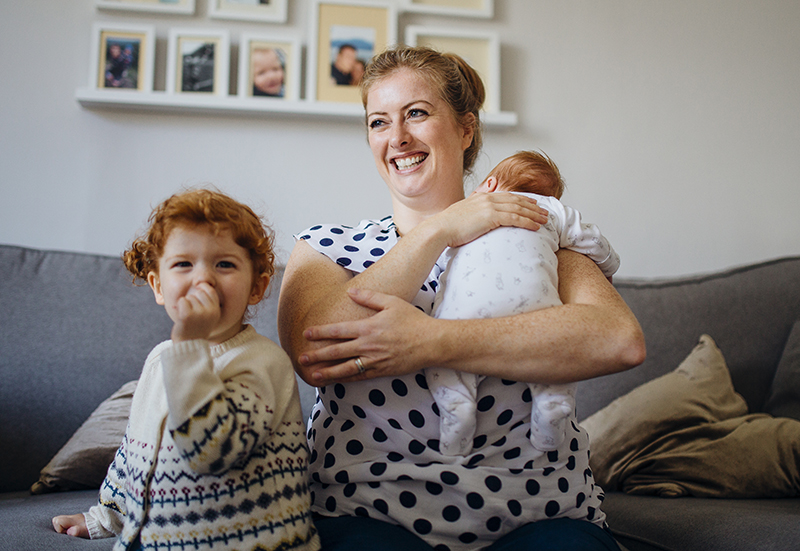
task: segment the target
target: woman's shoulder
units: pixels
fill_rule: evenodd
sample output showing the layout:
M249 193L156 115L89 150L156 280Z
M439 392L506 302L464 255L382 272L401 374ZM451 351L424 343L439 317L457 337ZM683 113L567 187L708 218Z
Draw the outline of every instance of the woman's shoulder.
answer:
M358 272L369 266L397 243L397 234L392 216L388 216L382 219L367 219L354 226L334 224L320 224L313 226L294 236L297 241L303 240L316 250L342 266Z

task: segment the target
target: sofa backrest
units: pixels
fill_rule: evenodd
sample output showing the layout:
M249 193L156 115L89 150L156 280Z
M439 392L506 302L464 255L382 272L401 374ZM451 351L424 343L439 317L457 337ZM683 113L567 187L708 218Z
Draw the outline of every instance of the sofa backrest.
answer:
M642 365L629 371L579 383L578 418L582 419L639 385L674 369L692 351L702 333L710 335L722 352L730 370L735 389L746 399L751 412L761 412L783 349L795 321L800 320L800 257L791 257L745 266L721 272L693 277L643 281L619 279L614 285L638 319L644 331L647 348L647 359Z

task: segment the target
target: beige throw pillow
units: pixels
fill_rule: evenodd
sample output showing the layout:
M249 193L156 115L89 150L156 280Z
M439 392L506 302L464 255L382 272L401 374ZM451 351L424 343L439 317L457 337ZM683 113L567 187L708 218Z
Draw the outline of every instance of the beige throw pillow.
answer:
M131 381L124 385L110 397L101 403L98 407L43 469L40 473L40 478L31 488L31 494L41 494L55 491L94 488L99 488L122 440L127 426L133 393L136 387L137 381Z
M674 371L648 382L614 401L585 420L581 424L589 433L591 445L591 467L598 483L607 490L618 490L620 473L642 448L652 441L687 426L739 417L747 414L747 405L743 397L734 391L729 372L722 354L710 336L701 335L699 342L689 355Z

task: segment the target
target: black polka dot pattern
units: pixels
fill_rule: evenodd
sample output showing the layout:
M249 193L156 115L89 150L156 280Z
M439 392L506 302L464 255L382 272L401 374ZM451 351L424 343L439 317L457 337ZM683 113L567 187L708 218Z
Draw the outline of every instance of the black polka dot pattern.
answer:
M602 490L595 485L588 464L588 437L572 418L565 440L557 450L541 456L530 446L530 392L527 384L488 378L479 385L477 427L471 455L464 457L450 457L439 454L439 415L422 372L401 377L378 379L321 388L312 413L307 434L311 451L310 476L314 510L325 515L351 515L374 518L402 525L440 551L477 549L487 545L516 528L533 521L561 517L584 519L603 525L606 516L601 512ZM364 271L399 240L390 216L381 220L367 220L354 227L329 225L315 226L296 236L338 264L356 273ZM442 269L436 265L412 304L429 314Z

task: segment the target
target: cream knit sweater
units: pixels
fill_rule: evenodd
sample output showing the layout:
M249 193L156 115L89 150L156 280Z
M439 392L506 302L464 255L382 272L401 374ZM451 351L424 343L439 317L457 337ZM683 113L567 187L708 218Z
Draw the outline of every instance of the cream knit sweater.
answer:
M249 326L221 345L211 346L205 340L160 343L148 356L133 398L127 431L100 491L99 503L84 514L92 538L119 536L115 550L128 549L138 538L142 549L189 550L317 550L321 547L309 513L310 498L306 480L308 452L296 380L290 361L282 349Z

